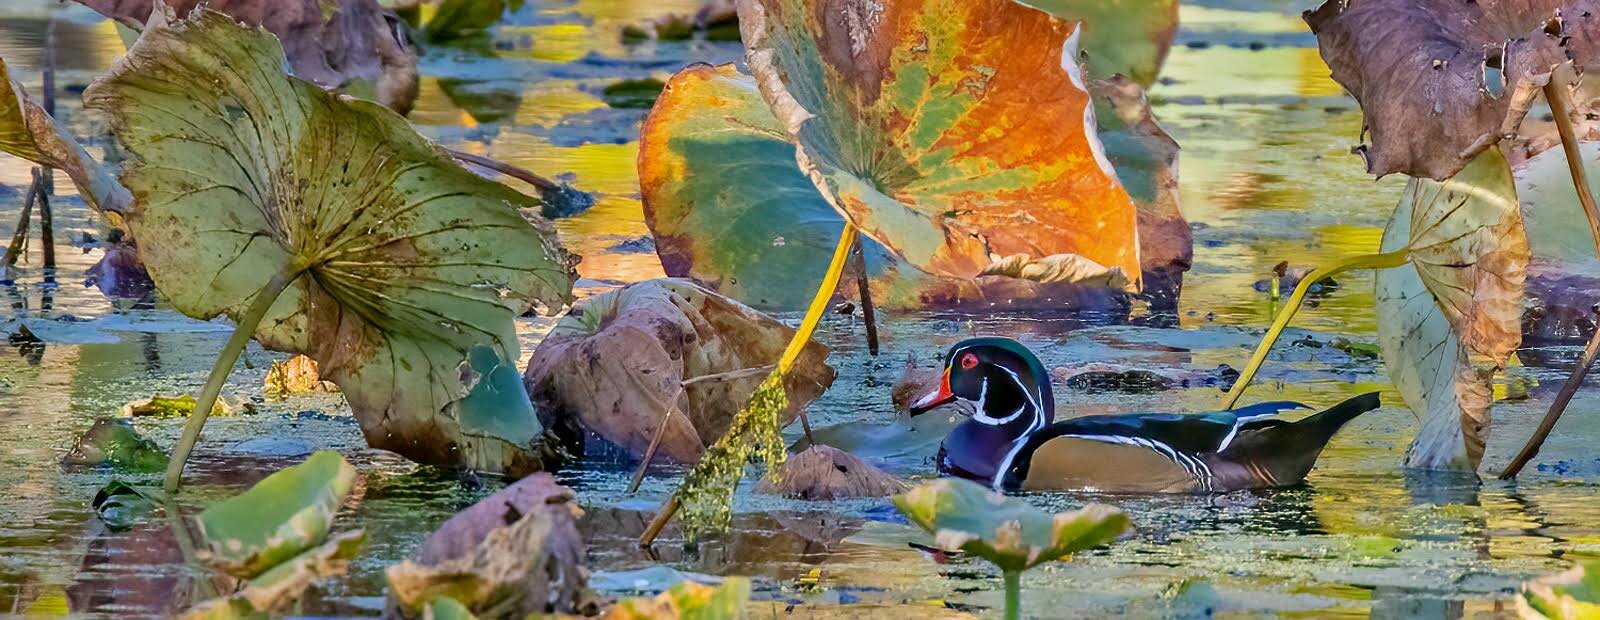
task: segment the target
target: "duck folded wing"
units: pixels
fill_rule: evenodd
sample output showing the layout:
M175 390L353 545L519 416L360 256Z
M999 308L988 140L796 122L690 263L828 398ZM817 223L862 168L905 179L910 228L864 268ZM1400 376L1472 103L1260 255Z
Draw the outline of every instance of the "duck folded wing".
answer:
M1267 420L1281 411L1306 407L1298 403L1279 401L1253 405L1230 411L1199 413L1142 413L1078 417L1059 422L1045 432L1054 437L1067 436L1125 444L1130 440L1145 440L1158 443L1177 451L1192 454L1216 452L1224 448L1242 426Z

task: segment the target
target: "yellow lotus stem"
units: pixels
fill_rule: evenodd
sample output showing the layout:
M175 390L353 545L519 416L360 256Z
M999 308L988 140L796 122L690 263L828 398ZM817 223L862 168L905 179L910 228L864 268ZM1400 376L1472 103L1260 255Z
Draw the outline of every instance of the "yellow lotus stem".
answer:
M1394 252L1362 255L1348 258L1332 265L1315 270L1305 276L1297 285L1284 308L1278 311L1273 323L1255 350L1249 362L1223 401L1222 410L1233 408L1265 360L1275 342L1300 308L1311 286L1318 281L1336 274L1355 269L1380 269L1400 266L1405 262L1409 250L1403 249Z
M830 264L805 315L769 377L781 377L787 374L811 338L837 287L857 234L854 225L846 222ZM658 512L641 535L638 544L640 548L649 547L682 505L675 493Z

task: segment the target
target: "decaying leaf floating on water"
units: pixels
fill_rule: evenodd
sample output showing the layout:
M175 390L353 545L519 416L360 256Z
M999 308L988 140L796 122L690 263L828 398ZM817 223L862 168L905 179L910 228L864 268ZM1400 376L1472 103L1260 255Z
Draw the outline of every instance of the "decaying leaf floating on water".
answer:
M545 425L570 440L581 440L581 430L593 433L637 456L643 453L669 408L673 409L657 455L681 463L695 463L705 448L722 436L784 350L794 330L777 320L685 280L661 279L637 283L579 302L552 330L534 352L524 378ZM784 385L790 404L782 410L785 425L834 381L834 370L825 363L829 349L814 342L808 344Z
M169 461L166 453L154 442L139 435L130 420L125 418L100 418L94 423L75 444L62 461L65 466L100 466L105 465L137 471L151 472L163 470Z
M181 616L186 620L215 620L281 616L293 610L293 604L316 580L346 574L349 563L360 551L366 540L366 534L359 529L334 535L324 542L278 564L250 579L243 581L237 590L225 596L202 602Z
M377 101L402 114L409 112L418 95L417 53L405 39L397 15L374 0L163 0L177 15L186 15L202 5L250 26L260 26L280 39L293 74L329 89L339 89L352 95ZM75 0L122 24L143 25L152 13L156 0Z
M326 540L334 518L353 488L356 480L356 470L335 451L318 451L301 463L276 472L239 495L209 507L196 519L207 548L200 555L206 564L243 579L253 578Z
M601 620L730 620L745 617L750 595L750 580L744 577L728 577L716 586L703 585L689 581L683 581L653 598L631 598L620 601L601 616Z
M320 379L315 361L304 355L295 355L281 362L273 362L264 380L263 393L270 397L280 397L299 393L336 391L337 387L331 383Z
M805 0L740 0L739 13L749 64L762 94L797 144L798 162L828 200L864 232L911 265L935 275L969 279L981 274L996 258L1024 253L1035 260L1074 253L1108 268L1119 268L1136 284L1140 279L1135 206L1118 180L1096 133L1092 103L1075 56L1077 25L1009 0L898 0L848 5L830 2L826 11ZM849 19L825 20L832 15L849 15Z
M155 395L150 398L125 404L120 410L120 414L125 417L182 418L192 414L196 406L194 395L184 394L176 396ZM217 416L227 416L254 412L254 407L248 400L237 404L220 397L210 415Z
M813 501L831 501L867 497L884 497L906 491L905 483L848 452L825 445L816 445L789 457L775 475L763 478L757 487L757 492Z
M1530 254L1510 169L1498 146L1482 152L1455 177L1442 183L1424 179L1412 179L1383 235L1382 251L1409 250L1406 264L1377 272L1376 304L1379 320L1379 344L1391 377L1408 406L1421 417L1421 426L1406 457L1408 467L1475 471L1482 458L1489 429L1493 376L1520 343L1524 277Z
M426 540L415 557L387 569L392 611L408 617L420 617L426 604L437 597L451 597L478 615L494 610L499 618L549 613L585 613L593 602L586 586L585 547L575 521L583 513L573 502L573 491L557 484L549 474L532 475L489 496L451 518Z
M1380 176L1395 172L1442 181L1466 167L1476 154L1517 131L1555 66L1570 59L1582 70L1600 63L1600 3L1593 0L1488 0L1442 3L1425 0L1329 0L1305 15L1334 78L1359 101L1372 144L1361 149L1370 173ZM1593 110L1591 99L1579 99L1578 107Z
M539 216L534 199L474 175L389 110L367 101L342 98L283 73L284 57L276 37L204 8L179 21L161 7L129 54L85 92L88 105L107 114L130 159L121 178L137 198L129 219L152 278L175 309L200 320L226 314L238 321L262 289L287 279L287 286L252 332L264 346L317 359L322 376L340 386L371 446L391 450L418 462L468 466L488 471L525 473L543 467L536 420L526 409L503 409L508 418L475 425L460 405L479 376L467 364L469 352L485 346L500 360L517 360L519 347L513 319L536 303L558 308L570 299L574 263Z
M0 59L0 151L65 172L88 203L103 212L120 213L126 210L132 198L127 190L112 176L111 172L90 156L79 143L42 108L30 99L20 84L14 80L4 59Z

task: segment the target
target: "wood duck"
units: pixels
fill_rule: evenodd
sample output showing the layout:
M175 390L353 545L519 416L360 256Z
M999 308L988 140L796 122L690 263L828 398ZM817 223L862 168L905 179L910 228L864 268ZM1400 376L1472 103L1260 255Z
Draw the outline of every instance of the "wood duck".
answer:
M1046 370L1034 354L1021 344L1008 338L977 338L958 343L947 355L943 379L936 389L911 404L912 416L960 399L973 406L973 414L949 432L939 449L938 462L942 474L977 480L1002 491L1032 491L1076 489L1123 492L1202 493L1297 485L1302 481L1329 440L1348 420L1380 406L1377 392L1354 397L1327 410L1293 422L1275 418L1279 412L1308 407L1294 402L1267 402L1227 411L1188 414L1154 413L1085 416L1054 422L1054 401Z

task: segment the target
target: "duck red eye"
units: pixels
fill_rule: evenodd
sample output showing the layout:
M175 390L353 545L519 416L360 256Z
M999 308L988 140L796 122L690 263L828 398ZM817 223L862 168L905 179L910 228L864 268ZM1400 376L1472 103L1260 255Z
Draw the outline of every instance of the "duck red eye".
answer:
M971 353L966 353L961 359L961 365L963 369L970 370L978 366L979 361L976 355Z

